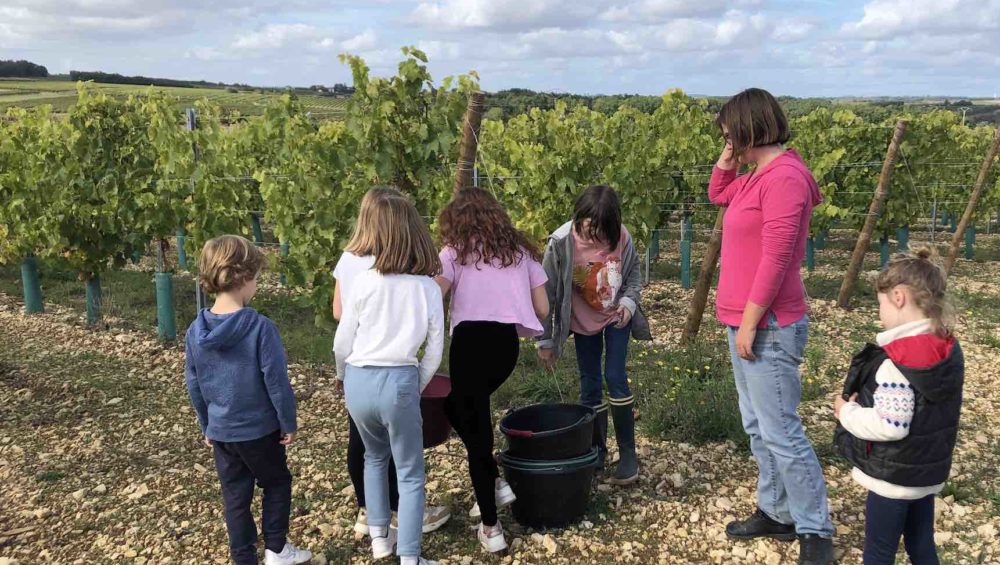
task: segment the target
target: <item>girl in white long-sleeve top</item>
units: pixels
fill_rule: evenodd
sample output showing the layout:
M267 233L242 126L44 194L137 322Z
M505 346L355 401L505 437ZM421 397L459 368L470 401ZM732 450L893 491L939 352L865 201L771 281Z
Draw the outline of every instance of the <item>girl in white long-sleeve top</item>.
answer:
M441 291L432 277L442 272L437 251L426 226L411 202L403 198L388 198L377 201L370 221L375 222L374 263L372 269L356 275L351 292L344 296L342 317L334 342L338 379L343 380L347 407L358 428L366 449L364 478L373 557L378 559L392 555L394 546L403 565L431 563L419 556L425 500L425 481L420 394L439 367L444 345L444 317ZM395 461L399 496L398 530L389 529L391 515L388 490L388 462L390 454ZM423 359L417 357L422 346L424 350Z

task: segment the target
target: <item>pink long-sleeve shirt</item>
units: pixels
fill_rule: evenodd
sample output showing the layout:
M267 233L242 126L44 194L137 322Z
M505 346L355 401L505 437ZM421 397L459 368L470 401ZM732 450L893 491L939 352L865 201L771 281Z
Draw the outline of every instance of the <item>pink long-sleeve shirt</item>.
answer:
M739 327L747 301L752 302L767 309L782 327L798 321L807 313L806 295L799 268L804 256L812 209L822 201L818 186L806 165L794 150L789 150L758 170L739 177L736 171L714 167L709 187L709 198L713 204L727 207L723 225L720 275L716 306L717 317L723 324ZM768 315L763 317L760 327L766 327Z

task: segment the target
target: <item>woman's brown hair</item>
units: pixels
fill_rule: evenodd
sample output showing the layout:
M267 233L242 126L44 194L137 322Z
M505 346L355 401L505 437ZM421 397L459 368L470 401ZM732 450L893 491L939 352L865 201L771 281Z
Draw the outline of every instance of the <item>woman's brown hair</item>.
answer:
M716 123L723 131L724 135L728 134L727 141L732 143L734 157L741 157L748 150L755 147L786 143L791 138L787 119L777 100L766 89L750 88L735 95L723 105L716 119Z
M371 217L372 247L369 253L375 256L374 268L383 275L396 274L405 274L435 276L441 273L441 265L435 245L425 222L411 202L406 197L386 197L375 199L372 205Z
M380 186L369 189L362 199L352 236L346 248L347 251L359 257L373 254L376 233L378 229L378 224L373 217L375 202L388 198L405 198L398 189L388 186Z
M523 233L515 228L507 212L491 193L481 188L472 187L460 190L439 215L439 228L442 242L454 248L461 264L482 262L488 264L498 263L503 268L518 264L527 255L538 262L542 259L535 243Z
M936 333L944 338L951 334L950 326L951 308L946 296L947 277L936 250L927 246L916 246L908 253L898 254L891 259L875 279L875 290L880 293L887 293L897 286L904 285L909 289L916 305L931 321Z
M256 277L265 265L265 256L252 242L240 236L232 235L224 235L210 240L204 244L198 263L199 283L206 292L214 294L236 290Z

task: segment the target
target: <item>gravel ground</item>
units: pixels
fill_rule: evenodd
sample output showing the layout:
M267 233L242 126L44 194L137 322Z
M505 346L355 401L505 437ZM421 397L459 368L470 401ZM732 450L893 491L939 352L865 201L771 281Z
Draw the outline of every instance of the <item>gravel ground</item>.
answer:
M158 344L149 334L114 330L93 332L83 326L78 312L51 306L48 314L25 318L16 299L0 294L0 481L4 493L0 518L0 565L49 563L227 563L226 538L211 453L202 445L183 384L183 350ZM466 512L472 501L461 444L455 439L428 454L428 497L432 503L450 505L455 516L445 528L425 537L425 554L448 564L495 563L789 563L797 558L797 544L766 541L732 543L723 535L725 522L753 511L756 468L747 451L729 442L699 446L640 437L643 479L630 490L599 483L585 521L573 528L547 532L524 531L505 518L512 549L506 556L487 556L479 550ZM997 263L967 265L954 286L994 299L994 308L964 311L956 332L963 341L967 366L963 422L951 480L937 507L937 538L943 563L1000 563L1000 483L995 475L1000 462L1000 377ZM346 410L333 391L330 367L290 366L299 404L301 435L288 454L295 479L291 540L321 555L313 563L369 563L368 545L351 531L355 509L345 464ZM829 449L833 426L829 397L805 403L801 412L823 462L836 531L836 554L841 563L860 563L865 492L849 479L849 470ZM823 345L823 365L812 372L829 375L829 388L834 391L855 346L873 337L874 305L846 313L823 301L812 301L812 341ZM659 347L671 347L676 341L689 293L673 283L655 283L650 290ZM707 320L704 333L717 340L719 328Z

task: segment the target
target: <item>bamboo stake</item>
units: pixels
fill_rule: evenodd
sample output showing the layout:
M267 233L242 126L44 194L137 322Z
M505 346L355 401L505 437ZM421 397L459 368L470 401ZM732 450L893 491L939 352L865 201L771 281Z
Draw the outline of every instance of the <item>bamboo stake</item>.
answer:
M995 132L991 145L983 162L965 210L952 237L951 245L944 265L946 274L950 274L954 266L963 237L974 213L982 194L984 186L994 161L1000 151L1000 126Z
M725 213L725 207L718 211L712 234L707 247L706 254L703 259L695 289L694 295L689 306L687 318L681 339L682 344L689 344L699 332L704 313L707 303L708 295L714 275L721 248L722 226Z
M478 140L485 100L484 92L477 91L470 93L463 125L463 130L454 188L455 193L466 187L473 186L473 177L478 147Z
M899 120L896 125L892 139L888 147L886 155L880 174L877 187L874 195L863 227L855 246L848 269L841 286L838 298L838 306L845 309L849 306L855 283L863 264L864 256L869 247L873 230L883 210L897 154L908 124L906 120Z

